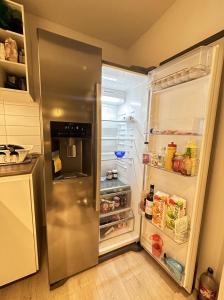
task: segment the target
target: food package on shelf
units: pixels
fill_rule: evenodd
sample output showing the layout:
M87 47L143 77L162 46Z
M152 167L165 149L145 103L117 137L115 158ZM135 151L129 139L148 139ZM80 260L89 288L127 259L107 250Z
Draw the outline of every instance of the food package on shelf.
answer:
M178 196L174 195L168 199L166 213L166 227L172 230L174 230L175 226L175 221L180 218L186 215L186 200Z
M5 56L6 60L13 62L18 62L18 54L17 45L16 41L9 37L5 41Z
M152 223L162 229L163 229L165 225L166 207L166 206L169 196L168 194L160 191L157 191L154 195L153 201L152 214Z

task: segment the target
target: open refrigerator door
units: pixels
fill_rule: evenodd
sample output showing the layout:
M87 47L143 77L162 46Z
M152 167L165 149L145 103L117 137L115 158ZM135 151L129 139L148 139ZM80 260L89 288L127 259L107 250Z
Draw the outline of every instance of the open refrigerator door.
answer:
M198 242L205 192L216 112L223 61L223 47L222 41L212 46L201 47L157 68L150 73L150 106L149 121L146 135L148 143L148 157L145 161L145 179L143 195L148 192L150 184L155 186L150 218L146 218L142 212L141 235L140 242L146 251L182 286L190 293L192 289Z

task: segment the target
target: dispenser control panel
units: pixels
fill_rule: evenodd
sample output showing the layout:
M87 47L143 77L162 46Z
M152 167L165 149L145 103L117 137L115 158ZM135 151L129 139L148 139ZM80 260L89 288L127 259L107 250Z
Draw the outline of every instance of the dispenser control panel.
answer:
M91 123L84 123L64 122L59 122L51 121L50 123L51 133L51 137L68 137L87 138L91 138L91 135L92 127Z

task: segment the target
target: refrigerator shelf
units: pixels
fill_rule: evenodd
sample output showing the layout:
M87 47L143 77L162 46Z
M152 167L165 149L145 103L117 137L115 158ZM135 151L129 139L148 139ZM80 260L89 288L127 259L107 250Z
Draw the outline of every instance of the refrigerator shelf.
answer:
M171 88L174 88L182 84L195 80L199 79L209 74L210 70L208 66L200 64L193 66L189 68L185 68L173 73L158 79L154 80L151 82L152 92L153 94L165 91Z
M161 257L157 257L154 255L152 253L151 249L151 245L146 237L142 236L140 242L141 244L148 254L150 254L157 262L178 284L178 285L183 286L183 282L184 276L185 275L183 272L181 280L179 281L175 276L169 269Z
M100 241L102 241L113 238L125 233L130 232L134 230L134 216L132 211L130 211L131 213L130 215L124 218L117 221L111 222L100 226Z
M128 211L132 210L131 209L131 207L125 207L127 208L119 209L103 214L100 214L100 220L102 218L116 214L122 213Z
M167 236L169 238L176 244L183 245L183 244L187 244L188 242L188 240L186 240L182 242L175 240L174 233L170 230L168 228L162 229L152 223L150 219L149 221L146 217L145 220L145 221L153 227L159 231L163 234ZM145 216L142 213L143 217Z
M149 167L160 170L166 172L174 174L178 176L180 176L188 178L197 177L197 175L191 176L185 175L178 172L175 172L171 170L167 170L167 169L156 166L148 165Z
M193 133L194 132L190 133L151 133L147 132L144 134L149 134L149 136L196 136L201 137L202 135L203 134Z
M98 228L102 229L115 225L117 225L121 223L123 223L132 219L134 219L133 213L132 215L119 220L113 222L109 222L105 224L99 226L101 227Z

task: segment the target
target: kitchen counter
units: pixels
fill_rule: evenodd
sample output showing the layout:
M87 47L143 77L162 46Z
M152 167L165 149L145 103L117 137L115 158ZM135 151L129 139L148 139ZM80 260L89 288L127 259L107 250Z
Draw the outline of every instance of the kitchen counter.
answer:
M105 180L100 182L100 194L104 194L116 192L120 191L129 190L130 190L130 186L129 185L124 183L118 179L106 180L105 178Z
M32 173L33 170L37 162L40 157L40 155L35 155L32 159L30 163L18 164L17 166L16 164L12 165L5 165L7 166L1 165L0 168L0 177L8 176L12 176L28 174Z

